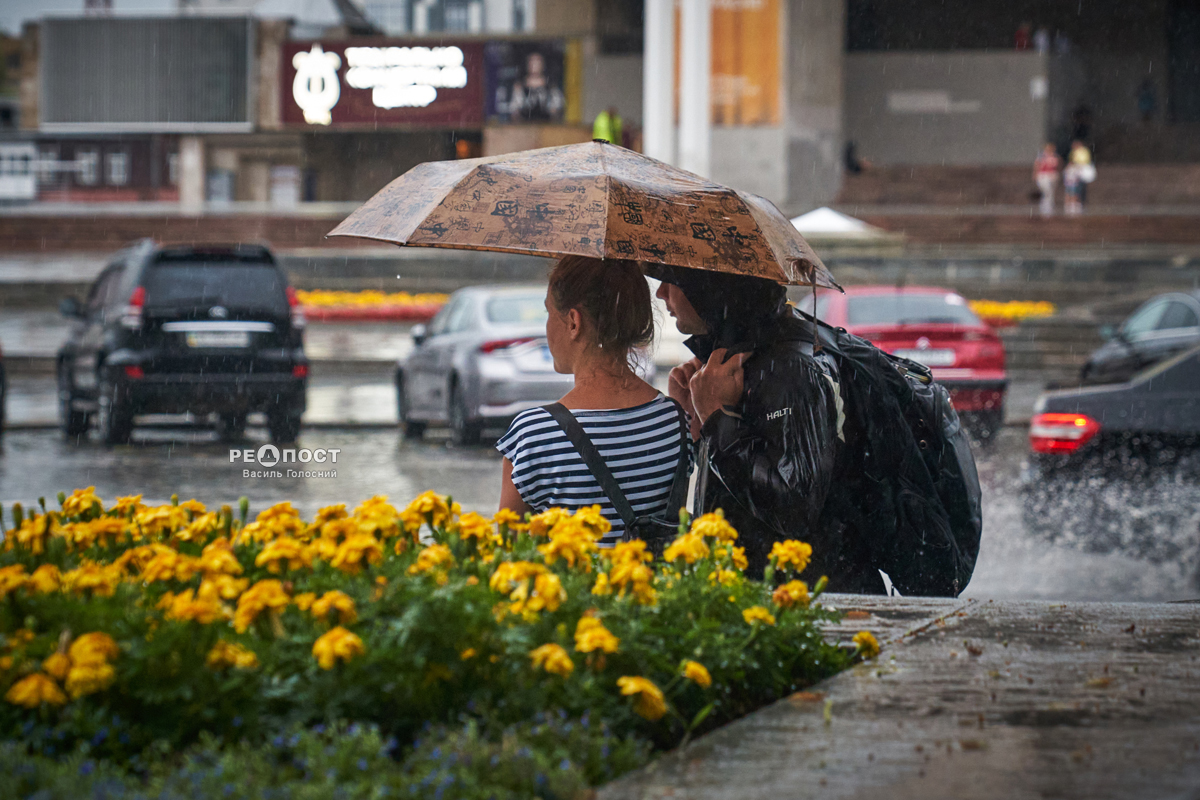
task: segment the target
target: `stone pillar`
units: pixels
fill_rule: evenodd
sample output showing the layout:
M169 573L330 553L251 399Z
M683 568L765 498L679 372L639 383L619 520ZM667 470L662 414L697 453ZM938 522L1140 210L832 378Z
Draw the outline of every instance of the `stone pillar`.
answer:
M643 150L646 155L672 165L675 159L674 100L674 0L645 0L643 79Z
M705 177L710 177L711 131L711 0L681 0L680 33L680 122L678 167Z
M181 210L185 213L198 214L203 211L205 196L205 157L203 138L196 136L182 136L179 141L179 191Z
M787 150L787 205L789 210L801 212L832 203L841 187L843 138L842 131L843 85L846 0L790 0L788 5L787 38L788 43L785 70L787 110L786 126Z

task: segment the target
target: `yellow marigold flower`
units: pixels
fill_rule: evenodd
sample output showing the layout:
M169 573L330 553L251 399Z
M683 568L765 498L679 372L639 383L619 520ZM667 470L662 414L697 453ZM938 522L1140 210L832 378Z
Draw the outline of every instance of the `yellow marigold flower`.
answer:
M613 591L607 574L601 571L597 577L596 581L591 591L592 595L610 595Z
M345 503L341 503L324 507L318 510L313 524L318 527L328 522L347 518L348 514Z
M321 668L327 670L333 669L339 659L347 663L354 658L365 653L365 648L360 637L340 625L328 631L316 640L312 649L312 653Z
M181 554L167 547L163 547L142 569L141 578L147 583L175 580L181 582L189 581L196 572L200 570L200 559Z
M92 562L85 562L78 568L61 574L62 587L67 590L81 594L89 592L95 596L110 597L115 593L116 587L122 579L122 571L119 565L103 565Z
M871 659L876 657L880 652L880 646L875 637L869 631L861 631L854 636L852 640L865 659Z
M110 546L127 537L130 523L126 518L107 516L103 516L84 522L77 522L69 524L62 529L62 534L72 546L86 549L94 545L105 546Z
M312 592L300 593L293 598L293 603L302 611L308 611L316 600L318 596Z
M424 520L430 523L434 528L443 526L450 522L455 510L448 503L448 498L430 491L426 491L412 500L405 510L405 513L418 515Z
M139 511L135 516L136 527L141 531L144 536L153 537L162 537L186 526L190 521L186 510L178 506L168 504Z
M296 570L310 567L312 557L306 545L291 536L282 536L266 544L255 560L255 566L261 566L266 565L269 572L276 574L281 573L285 565L288 570Z
M56 652L45 659L42 664L42 669L44 672L60 682L66 679L71 667L71 659L64 653Z
M383 552L381 543L371 534L355 534L341 544L330 561L331 566L347 574L357 575L365 564L380 564L383 560Z
M635 697L634 712L647 719L653 721L660 719L667 711L663 693L654 683L643 677L623 676L617 680L622 695Z
M731 558L734 565L738 570L744 571L748 566L748 561L745 555L745 547L731 547Z
M15 643L7 646L15 646L20 647L34 640L37 636L29 628L19 628L7 637Z
M239 644L222 640L218 640L216 644L211 648L206 657L206 667L215 670L234 668L244 670L251 670L259 667L259 660L255 653Z
M620 639L606 629L600 620L592 616L582 616L578 622L575 633L575 648L577 652L587 653L600 650L606 653L617 653Z
M710 582L719 583L724 586L729 586L737 583L740 577L739 573L733 570L719 569L712 572L707 576Z
M174 533L174 538L180 541L203 541L220 527L220 516L214 512L198 514L186 527Z
M768 625L774 626L776 622L775 617L765 608L761 606L753 606L742 611L743 617L747 624L753 624L757 622L762 622Z
M722 510L718 510L708 513L694 519L689 532L704 538L713 538L720 542L730 544L736 540L738 536L737 531L726 521Z
M573 672L574 664L565 650L557 644L550 643L541 646L530 652L533 669L540 668L549 673L558 675L565 678Z
M604 552L604 556L615 564L646 563L653 560L653 554L646 550L646 544L642 539L619 542L612 548Z
M144 510L145 506L141 501L143 496L141 494L130 496L119 496L115 502L112 510L121 516L127 516L132 512L136 512Z
M489 585L492 590L507 595L513 591L517 584L537 575L548 571L543 565L525 561L506 562L499 564L489 580Z
M478 654L476 648L465 648L460 654L460 660L466 661L475 658Z
M475 539L481 544L490 543L494 535L492 523L487 519L475 512L470 512L460 517L458 535L463 539Z
M656 600L656 594L652 586L654 574L649 566L637 560L631 560L627 559L613 564L609 573L609 581L611 585L619 590L618 597L624 597L627 592L631 592L640 603L648 605L653 604Z
M408 567L407 574L414 575L432 572L434 577L440 584L444 584L447 579L446 570L454 564L453 555L447 546L440 544L434 544L424 548L418 555L416 562Z
M793 540L775 542L768 557L774 564L777 569L790 568L798 573L803 571L809 563L813 551L809 544Z
M598 504L578 509L572 516L572 520L588 529L597 541L611 530L611 524L603 515Z
M78 516L88 511L95 506L103 507L103 503L95 493L95 486L90 486L85 489L75 489L70 496L66 497L62 505L63 515L67 517Z
M693 660L686 660L683 665L682 673L685 678L692 681L705 690L710 687L712 682L711 676L708 670L701 664Z
M663 557L665 561L672 562L679 558L683 558L689 565L708 556L710 551L702 536L695 533L689 533L678 537L674 541L665 551Z
M51 532L52 517L48 515L38 515L34 514L23 521L21 525L14 531L9 531L6 535L5 540L6 550L14 546L27 550L34 556L39 556L44 553L46 544Z
M386 496L378 495L362 503L355 510L353 518L359 532L363 533L376 534L384 538L398 536L401 531L402 515L392 506L386 502ZM417 523L416 527L413 532L419 529L421 523Z
M257 542L266 542L282 536L298 537L303 535L307 527L301 519L298 512L290 502L282 502L265 509L257 515L255 521L246 526L238 535L238 541L249 540Z
M13 657L8 655L0 657L0 672L5 672L12 668L13 662Z
M182 622L193 621L203 624L209 624L228 617L228 613L216 596L196 596L190 588L176 595L169 593L163 596L158 605L166 611L165 618Z
M205 513L207 509L203 503L193 498L180 503L180 507L190 512L194 515L201 515Z
M807 607L810 600L807 584L798 580L793 580L777 587L772 596L773 602L778 606L785 609L797 606Z
M503 525L507 526L510 530L523 530L528 528L522 517L512 510L506 508L500 510L492 517L492 523L498 526Z
M5 700L9 703L31 709L37 708L43 704L62 705L67 702L67 698L52 678L42 673L34 673L13 684L5 695Z
M635 582L632 586L631 593L640 605L655 605L657 601L657 592L649 582Z
M68 651L71 667L66 678L66 688L71 697L77 698L103 690L115 681L115 671L108 661L120 654L119 648L111 637L101 632L91 632L83 635L75 639Z
M7 597L7 595L23 587L29 579L25 572L25 566L18 564L0 568L0 599Z
M197 596L218 598L224 600L234 600L249 587L249 580L245 578L236 578L231 575L218 573L202 580Z
M102 632L90 632L77 637L71 644L68 650L68 654L73 664L92 663L114 659L120 654L120 648L110 636Z
M338 614L340 623L344 625L351 625L358 619L353 599L340 590L332 590L327 592L312 604L311 610L312 616L325 620L330 612L335 610Z
M600 537L592 528L573 519L557 523L550 533L550 540L547 544L539 545L538 549L544 556L546 563L553 564L560 558L565 559L572 570L577 566L585 572L590 572L591 568L590 554L598 552L597 542Z
M204 574L210 577L216 574L238 575L242 573L243 569L235 554L228 539L224 537L220 537L204 547L199 560L199 567Z
M284 590L280 581L276 579L265 579L259 581L239 597L234 620L235 629L240 633L245 632L263 611L269 610L273 612L282 611L290 603L290 598Z
M324 561L331 562L336 557L339 546L339 542L337 538L330 537L322 536L312 540L308 547L307 553L310 558L314 560L319 559Z
M555 507L531 517L529 524L529 531L532 536L545 538L549 536L552 529L561 521L570 517L570 513L562 508Z

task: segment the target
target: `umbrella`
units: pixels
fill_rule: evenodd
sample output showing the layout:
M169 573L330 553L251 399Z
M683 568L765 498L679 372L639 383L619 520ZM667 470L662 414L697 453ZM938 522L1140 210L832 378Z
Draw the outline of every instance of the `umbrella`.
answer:
M342 222L328 235L358 237L402 245L507 252L554 257L569 255L632 260L764 277L786 284L839 288L826 268L786 217L767 199L721 185L610 143L594 142L526 151L505 156L422 163L393 181Z

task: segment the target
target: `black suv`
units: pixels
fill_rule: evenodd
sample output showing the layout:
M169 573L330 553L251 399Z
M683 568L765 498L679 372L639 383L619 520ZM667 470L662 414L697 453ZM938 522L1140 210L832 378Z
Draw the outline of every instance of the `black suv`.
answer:
M302 340L304 318L296 297L270 251L263 246L160 246L146 239L120 252L98 277L82 307L73 298L62 301L61 312L77 320L58 355L57 373L62 427L68 439L84 435L95 417L103 441L110 444L129 442L136 414L216 414L222 438L238 438L244 431L248 412L265 411L271 441L284 443L296 440L305 408L308 367Z

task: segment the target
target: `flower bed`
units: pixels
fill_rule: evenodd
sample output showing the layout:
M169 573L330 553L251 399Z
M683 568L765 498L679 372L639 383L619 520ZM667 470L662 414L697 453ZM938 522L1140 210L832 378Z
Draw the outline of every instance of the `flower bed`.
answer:
M799 581L812 550L800 541L777 544L765 582L748 580L736 534L719 513L698 518L656 562L638 541L600 552L595 544L609 526L594 507L571 515L557 509L522 520L506 511L489 520L429 491L399 510L376 496L349 512L339 504L305 522L287 502L268 508L247 523L247 503L210 512L197 501L146 508L137 497L121 498L107 510L90 489L60 498L61 510L27 514L15 507L0 559L0 693L0 795L21 797L41 788L71 796L104 782L111 792L255 797L302 786L313 796L357 786L367 796L478 797L574 796L645 762L654 750L670 747L876 654L879 647L865 631L847 648L824 642L819 625L837 616L816 602L822 588Z
M403 321L422 322L431 319L445 303L448 295L439 293L425 293L411 294L407 292L387 293L376 291L308 291L300 290L296 292L307 319L320 322L345 321Z
M1020 323L1023 319L1051 316L1058 310L1054 304L1046 301L1031 302L1027 301L1009 301L1005 302L981 300L969 301L970 308L987 324L993 327L1010 327Z

